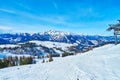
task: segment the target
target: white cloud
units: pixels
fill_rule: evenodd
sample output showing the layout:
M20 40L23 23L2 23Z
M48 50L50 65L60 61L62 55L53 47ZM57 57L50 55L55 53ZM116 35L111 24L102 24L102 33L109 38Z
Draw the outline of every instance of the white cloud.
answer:
M0 9L0 11L8 13L15 14L16 12L12 10L6 9Z
M46 25L38 24L34 25L22 24L17 24L13 25L9 24L9 26L1 25L0 26L0 32L5 33L36 33L45 31L53 29L56 29L51 25Z
M5 26L0 26L0 30L4 31L8 31L13 29L13 28Z

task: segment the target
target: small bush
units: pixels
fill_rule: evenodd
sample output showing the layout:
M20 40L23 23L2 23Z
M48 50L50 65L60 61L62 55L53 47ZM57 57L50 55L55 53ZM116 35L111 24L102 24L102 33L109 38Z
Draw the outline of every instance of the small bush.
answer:
M70 54L68 52L64 52L62 55L62 57L68 56Z
M60 54L52 54L52 57L60 57Z
M69 55L74 55L74 53L69 53Z
M62 54L62 58L63 57L71 55L74 55L74 53L65 52Z

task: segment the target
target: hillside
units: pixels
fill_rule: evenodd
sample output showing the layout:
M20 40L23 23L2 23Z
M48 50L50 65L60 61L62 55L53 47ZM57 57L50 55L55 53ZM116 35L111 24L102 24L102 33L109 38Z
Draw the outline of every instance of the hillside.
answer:
M0 69L0 80L119 80L120 78L120 70L119 72L120 64L120 52L119 47L120 49L120 44L116 46L111 44L110 44L102 47L96 48L90 51L83 54L79 54L74 56L70 56L63 58L54 58L54 61L49 63L41 63L41 59L37 64L23 66L19 66L2 69Z
M68 32L60 31L49 30L49 31L38 33L28 34L30 33L20 33L12 34L8 33L4 34L0 34L0 52L2 53L7 52L5 53L18 54L29 54L33 56L37 56L46 55L50 53L57 55L61 54L65 52L80 53L88 51L92 49L93 48L101 46L106 44L113 43L114 43L114 37L112 36L100 36L94 35L92 36L88 35L84 35L76 34ZM2 54L1 54L2 56L4 55Z

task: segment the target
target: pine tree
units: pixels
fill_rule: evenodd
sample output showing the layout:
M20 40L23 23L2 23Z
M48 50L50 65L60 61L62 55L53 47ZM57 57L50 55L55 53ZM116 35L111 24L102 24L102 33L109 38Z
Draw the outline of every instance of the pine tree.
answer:
M45 60L43 59L42 63L45 63Z
M33 59L30 55L30 57L28 57L28 64L32 64L33 63Z
M52 54L49 54L49 62L53 61Z
M20 57L20 65L32 64L33 62L33 57Z
M5 57L3 60L3 68L6 67L8 67L9 62Z
M15 64L17 67L19 62L17 61L19 61L17 56L15 56Z
M3 68L3 63L1 59L0 60L0 68Z
M23 65L23 57L20 57L20 63L18 64Z
M8 64L9 68L11 66L13 66L12 63L12 56L9 56L8 59L9 63Z

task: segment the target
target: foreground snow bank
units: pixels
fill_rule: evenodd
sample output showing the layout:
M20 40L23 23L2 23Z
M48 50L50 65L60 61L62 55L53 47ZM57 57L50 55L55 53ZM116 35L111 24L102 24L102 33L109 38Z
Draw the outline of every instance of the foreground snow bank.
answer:
M2 69L0 71L0 80L119 80L120 78L120 70L119 72L120 64L120 49L119 51L120 45L115 46L113 45L107 45L102 47L101 47L85 53L86 54L80 54L75 56L71 56L63 58L54 58L54 61L49 63L44 63L38 62L37 64L22 66L8 68Z

